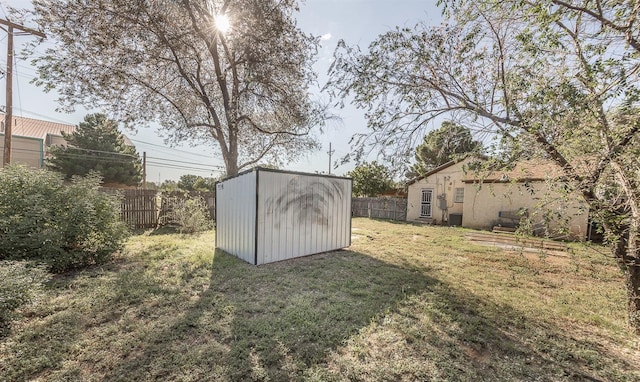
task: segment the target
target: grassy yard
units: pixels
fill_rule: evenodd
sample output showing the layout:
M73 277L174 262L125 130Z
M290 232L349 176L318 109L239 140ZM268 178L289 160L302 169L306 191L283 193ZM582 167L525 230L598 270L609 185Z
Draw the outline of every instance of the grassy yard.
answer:
M353 245L347 250L255 267L214 249L213 231L194 237L167 233L143 234L130 238L125 252L110 265L54 278L40 302L22 311L24 318L16 322L9 336L0 340L0 380L90 380L333 381L352 380L373 381L640 381L640 338L629 333L625 318L625 299L622 280L613 260L596 248L575 247L571 254L556 256L509 252L468 242L464 230L360 219L353 219Z

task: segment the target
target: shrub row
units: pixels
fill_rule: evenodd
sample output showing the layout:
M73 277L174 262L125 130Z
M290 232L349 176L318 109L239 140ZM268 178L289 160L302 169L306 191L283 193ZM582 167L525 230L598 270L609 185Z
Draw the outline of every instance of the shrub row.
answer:
M10 166L0 171L0 260L32 260L45 263L52 272L62 272L90 265L103 263L111 258L112 254L121 249L124 240L128 234L127 227L119 220L120 206L118 197L100 192L100 177L96 175L73 179L71 184L65 184L61 175L50 171L29 169L21 166Z

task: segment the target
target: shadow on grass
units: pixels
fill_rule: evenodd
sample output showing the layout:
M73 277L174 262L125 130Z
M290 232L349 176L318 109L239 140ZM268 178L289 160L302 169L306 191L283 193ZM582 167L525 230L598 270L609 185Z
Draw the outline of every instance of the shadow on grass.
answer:
M359 253L342 251L256 267L220 251L216 251L207 288L184 314L179 315L172 324L159 331L150 334L142 352L116 366L104 379L115 380L157 378L174 379L180 370L175 368L189 368L189 379L200 378L223 380L276 380L297 379L305 369L313 365L321 364L326 356L362 328L394 309L399 301L412 294L428 289L434 281L417 272L394 267Z
M221 279L217 267L225 267L224 262L214 263L211 285L211 291L224 291L236 308L232 326L233 340L230 353L231 379L252 379L295 380L309 367L324 363L327 355L360 330L397 308L398 303L410 296L430 289L437 282L420 272L396 267L359 253L351 251L339 251L330 253L247 269L252 275L249 280L243 280L244 269L231 279Z
M87 274L58 281L54 288L65 290L93 288L84 298L91 301L78 310L70 306L51 308L36 325L42 330L20 336L12 350L22 352L11 359L12 365L0 365L0 373L18 380L33 378L79 380L93 375L102 380L272 380L516 380L567 381L633 380L632 365L594 340L579 340L550 323L508 305L500 305L479 298L463 288L445 283L431 276L430 268L396 266L354 251L340 251L255 267L217 250L211 267L193 268L176 264L178 286L156 277L133 263L107 270L105 274Z
M142 349L136 356L117 365L106 378L110 380L173 378L187 374L192 379L229 380L431 380L551 380L584 381L633 380L627 372L634 367L593 340L579 340L551 324L506 305L502 306L481 299L429 276L429 269L416 270L395 266L354 251L341 251L255 267L216 250L208 288L198 296L190 309L161 331L150 334Z

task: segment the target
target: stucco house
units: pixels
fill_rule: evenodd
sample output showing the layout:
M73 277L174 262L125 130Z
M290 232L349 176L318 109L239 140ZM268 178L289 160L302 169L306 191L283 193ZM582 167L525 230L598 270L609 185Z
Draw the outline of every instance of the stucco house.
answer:
M465 198L465 169L474 158L468 157L462 160L448 162L434 169L423 176L414 179L408 182L407 201L407 220L432 224L449 224L462 225L460 218L463 214L463 209Z
M552 162L544 160L527 160L519 162L509 171L487 171L480 173L468 170L470 163L480 159L476 157L468 157L461 160L449 162L408 183L408 196L407 217L408 221L450 225L460 225L464 227L489 230L496 226L513 227L525 222L531 223L534 233L559 237L586 238L589 223L587 206L578 195L567 195L555 189L556 184L555 179L562 175L561 170Z

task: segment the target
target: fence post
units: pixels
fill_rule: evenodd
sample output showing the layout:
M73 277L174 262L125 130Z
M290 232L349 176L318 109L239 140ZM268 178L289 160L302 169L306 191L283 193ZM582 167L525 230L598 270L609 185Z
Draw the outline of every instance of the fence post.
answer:
M367 205L368 213L368 218L371 218L371 201L368 201Z
M398 220L397 217L397 201L394 197L394 201L393 216L393 220Z

